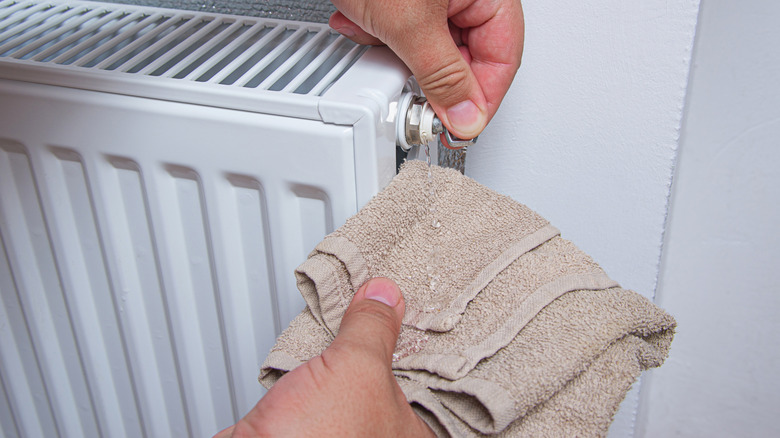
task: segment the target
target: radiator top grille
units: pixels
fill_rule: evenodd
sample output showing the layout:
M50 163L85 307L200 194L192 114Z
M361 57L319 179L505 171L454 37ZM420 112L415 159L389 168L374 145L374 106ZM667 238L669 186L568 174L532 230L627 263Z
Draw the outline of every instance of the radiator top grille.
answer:
M321 24L284 21L143 7L85 2L44 2L8 0L0 2L0 58L10 58L23 62L50 64L75 68L122 72L129 74L319 96L359 58L365 49Z

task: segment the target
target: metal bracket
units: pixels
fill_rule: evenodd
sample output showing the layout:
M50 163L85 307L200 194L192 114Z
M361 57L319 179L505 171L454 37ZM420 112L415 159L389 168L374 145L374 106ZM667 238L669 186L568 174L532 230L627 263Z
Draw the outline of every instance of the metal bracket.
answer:
M448 130L444 129L444 137L445 141L443 143L447 148L452 149L461 149L473 145L477 142L478 136L471 139L461 139L452 135Z

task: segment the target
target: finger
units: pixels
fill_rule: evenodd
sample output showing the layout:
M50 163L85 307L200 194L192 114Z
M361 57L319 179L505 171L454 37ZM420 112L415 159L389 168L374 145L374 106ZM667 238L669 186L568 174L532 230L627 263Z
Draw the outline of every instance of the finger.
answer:
M344 36L359 44L368 45L385 45L379 39L366 32L359 26L347 18L341 12L337 11L331 15L329 22L329 26Z
M379 277L370 280L359 288L342 319L338 334L331 345L335 350L346 349L353 351L359 351L368 356L378 359L389 366L392 362L392 357L399 334L404 311L404 302L398 286L391 280Z
M454 25L454 23L448 21L448 27L450 32L450 36L458 47L463 45L465 31L462 29Z
M479 84L467 61L462 55L454 39L445 16L438 25L426 26L425 31L401 38L397 41L385 41L407 65L415 76L428 100L445 126L459 138L475 138L484 128L488 120L487 102Z
M488 116L492 118L511 85L522 59L524 36L524 20L522 7L519 1L505 1L500 3L484 2L473 2L454 12L449 18L454 25L465 30L461 35L464 46L468 48L470 59L469 64L486 99Z
M235 429L235 424L224 429L216 434L213 438L228 438L232 437L234 429Z

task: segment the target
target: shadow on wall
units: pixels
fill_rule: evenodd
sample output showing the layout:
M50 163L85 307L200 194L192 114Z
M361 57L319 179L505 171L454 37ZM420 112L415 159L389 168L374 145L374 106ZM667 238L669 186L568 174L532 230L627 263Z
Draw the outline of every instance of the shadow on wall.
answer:
M336 8L327 0L270 0L266 1L250 0L219 1L175 0L102 0L111 3L131 4L136 5L219 13L279 19L326 23Z

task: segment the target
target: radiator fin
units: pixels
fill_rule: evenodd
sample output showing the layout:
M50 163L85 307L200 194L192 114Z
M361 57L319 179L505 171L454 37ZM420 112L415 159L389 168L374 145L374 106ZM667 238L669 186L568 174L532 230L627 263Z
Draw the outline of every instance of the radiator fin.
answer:
M108 272L82 157L73 150L54 147L53 152L57 160L48 176L57 182L51 185L52 195L60 201L57 220L50 223L53 241L61 263L60 274L73 320L74 330L78 339L91 393L93 397L101 429L105 435L118 436L124 433L142 436L139 424L138 403L125 356L125 343L119 332L114 329L118 324L115 302L111 290Z
M188 436L187 410L181 397L183 386L177 371L179 366L176 350L176 343L172 330L168 303L160 274L159 257L155 245L148 207L149 203L140 168L134 161L122 158L110 157L113 169L102 182L105 188L104 199L115 199L107 210L114 257L119 260L115 288L118 298L121 327L128 344L128 359L132 367L142 414L148 436Z
M4 187L3 196L0 201L1 224L10 226L14 233L3 232L4 252L15 255L9 262L16 287L16 296L21 304L23 314L28 318L25 322L35 349L34 353L52 404L53 416L59 432L71 436L94 436L99 434L93 398L84 375L79 346L76 339L70 307L67 302L51 247L29 155L20 145L12 144L0 149L0 186Z
M273 339L281 332L281 323L277 311L274 271L270 243L268 239L269 231L267 202L263 186L255 178L238 175L229 175L229 185L220 186L219 198L223 203L220 209L222 213L221 241L226 251L226 280L230 280L226 290L221 293L221 301L225 316L225 326L229 349L232 353L230 364L233 376L250 376L257 374L258 366L264 359L264 352L269 351L273 345ZM238 406L252 406L258 399L257 389L235 384L235 395ZM248 344L257 348L245 348Z
M130 74L188 81L208 82L231 86L298 94L321 95L365 50L322 24L294 22L142 7L84 2L38 2L9 0L0 3L0 56L21 61L98 70L116 70Z
M324 219L332 216L330 211L328 211L330 203L326 195L323 191L311 186L295 185L293 191L296 196L298 207L298 213L297 217L301 218L300 228L301 242L302 246L301 251L305 253L315 247L321 239L321 236L328 234L333 228L333 224Z
M172 301L170 305L175 337L181 341L177 346L186 400L192 414L193 432L196 436L206 435L231 421L234 415L229 388L229 366L225 363L229 356L223 348L220 302L216 299L217 288L213 264L214 258L205 213L204 197L201 184L195 171L177 166L169 168L169 184L160 185L160 207L165 209L165 220L171 220L164 229L166 235L162 236L168 243L171 278L168 296Z
M0 383L4 392L3 403L7 404L11 400L11 405L3 409L0 425L5 436L58 436L42 373L39 367L35 351L28 346L33 345L19 298L21 293L14 283L10 262L7 256L9 247L0 235L0 344L4 345L0 358ZM11 406L16 405L15 413Z

